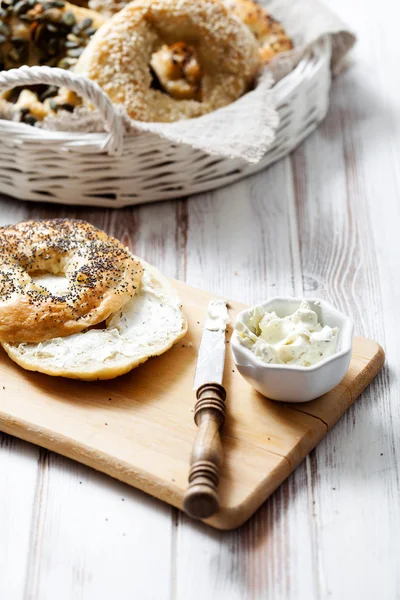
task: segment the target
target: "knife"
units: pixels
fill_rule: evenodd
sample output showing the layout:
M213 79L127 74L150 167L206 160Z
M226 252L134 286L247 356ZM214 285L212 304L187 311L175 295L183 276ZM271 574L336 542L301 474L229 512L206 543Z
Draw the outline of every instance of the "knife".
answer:
M193 448L190 461L189 482L184 498L184 510L190 516L197 519L209 518L219 510L218 486L222 461L222 448L220 434L220 429L225 420L226 404L225 406L226 392L222 385L226 347L225 332L229 317L226 302L218 299L209 303L200 346L194 383L197 401L194 410L194 419L198 429Z

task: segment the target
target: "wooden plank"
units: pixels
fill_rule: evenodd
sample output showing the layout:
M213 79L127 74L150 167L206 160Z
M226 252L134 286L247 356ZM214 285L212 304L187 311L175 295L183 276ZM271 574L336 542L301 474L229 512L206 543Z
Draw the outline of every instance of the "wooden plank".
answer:
M398 390L393 384L393 365L398 365L398 345L396 340L398 296L397 234L399 185L397 160L400 119L394 107L399 76L394 67L394 57L399 53L399 38L393 33L398 14L398 5L384 1L376 13L376 3L364 2L362 8L355 2L329 2L333 10L338 10L359 32L360 40L351 69L334 83L330 113L322 126L294 156L294 164L303 266L317 292L354 316L357 332L377 338L385 347L389 369L384 369L369 389L316 449L313 484L317 548L316 562L319 597L345 598L397 598L400 590L395 557L399 551L398 537L399 505L393 499L399 495L398 470L399 447L395 431L398 427Z
M0 556L0 562L2 566L0 574L0 594L2 598L18 599L23 597L25 585L25 576L30 560L30 544L33 533L32 514L34 505L41 492L40 483L40 472L38 466L38 456L43 453L35 446L23 442L5 434L0 434L0 479L1 483L0 506L0 527L1 533Z
M37 497L40 493L40 488L38 484L40 477L40 470L39 459L41 452L39 448L2 433L0 433L0 476L2 493L0 495L0 528L1 534L0 555L0 598L23 598L25 583L24 579L29 563L30 557L29 553L32 530L32 514ZM0 198L0 225L4 225L17 219L23 219L26 215L25 204L16 205L14 200L4 200Z
M168 507L119 482L53 453L46 453L46 479L43 483L43 497L37 514L33 515L35 526L32 539L30 568L26 582L26 597L44 600L79 598L90 599L117 597L126 600L137 597L150 600L154 598L167 599L170 579L171 555L171 534L172 522ZM157 577L154 576L151 558L158 564Z
M25 519L31 522L32 533L26 553L29 563L24 581L24 570L21 563L15 560L15 568L23 575L21 584L30 600L83 598L97 600L117 595L120 600L136 597L151 600L155 598L162 600L170 597L170 584L174 567L175 519L171 508L122 483L117 482L82 465L49 452L40 452L39 473L36 484L41 490L40 497L36 497L33 508L24 512ZM135 251L151 257L164 271L174 276L179 275L180 255L172 248L168 251L170 236L179 238L175 230L176 212L172 204L158 205L160 219L154 219L153 206L121 211L76 208L72 210L58 206L29 204L29 218L41 218L66 216L86 219L122 239ZM10 502L20 488L14 488L10 494L9 512L23 499L28 500L28 492ZM15 535L11 538L2 538L5 545L22 551L22 544L18 544ZM16 592L15 596L4 594L4 599L19 600L23 597ZM7 222L18 220L19 215L14 219L12 209L7 217ZM153 576L153 564L157 564L157 577ZM20 461L16 455L14 465ZM37 453L37 447L29 446ZM16 469L15 480L20 471ZM0 582L0 597L3 590Z

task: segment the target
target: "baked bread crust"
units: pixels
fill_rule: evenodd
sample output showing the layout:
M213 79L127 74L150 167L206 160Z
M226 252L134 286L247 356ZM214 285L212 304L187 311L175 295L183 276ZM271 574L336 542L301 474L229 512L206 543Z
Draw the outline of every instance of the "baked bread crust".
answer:
M153 357L163 354L187 333L187 323L180 300L170 282L156 269L141 259L137 259L143 265L144 273L136 296L116 313L110 316L104 329L91 329L68 337L58 338L38 344L1 344L11 359L26 370L36 371L50 375L90 381L111 379L126 373Z
M67 219L54 219L22 222L16 225L0 228L0 341L15 342L38 342L60 336L67 336L101 322L124 305L134 294L140 282L143 270L140 264L119 241L84 221ZM44 272L66 275L69 287L60 295L55 295L30 277Z
M128 5L103 25L82 53L74 72L84 74L99 84L109 95L113 103L124 105L131 119L152 122L170 122L202 115L231 103L247 91L256 74L259 64L257 41L249 29L217 0L136 0ZM178 40L195 48L203 75L201 81L201 101L194 99L177 99L152 87L150 66L152 55L160 49L163 44L170 45Z
M270 62L277 54L289 51L294 47L291 39L287 34L280 22L275 19L259 4L254 0L221 0L223 4L249 27L259 44L259 54L261 63L266 64Z

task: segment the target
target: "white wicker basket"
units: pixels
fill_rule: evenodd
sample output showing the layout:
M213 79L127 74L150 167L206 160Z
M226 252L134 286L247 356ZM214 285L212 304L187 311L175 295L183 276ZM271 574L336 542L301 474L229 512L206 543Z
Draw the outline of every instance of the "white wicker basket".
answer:
M89 99L100 111L108 125L109 134L65 133L49 131L0 119L0 192L20 199L68 204L119 207L190 195L225 185L262 169L292 151L318 124L325 116L328 108L331 79L330 61L331 57L331 38L327 36L318 42L312 52L299 63L295 69L274 87L280 121L274 145L257 165L251 165L241 160L211 156L187 146L174 144L151 133L124 135L123 119L99 87L87 79L62 70L43 67L28 67L0 73L0 92L18 85L43 82L67 86Z

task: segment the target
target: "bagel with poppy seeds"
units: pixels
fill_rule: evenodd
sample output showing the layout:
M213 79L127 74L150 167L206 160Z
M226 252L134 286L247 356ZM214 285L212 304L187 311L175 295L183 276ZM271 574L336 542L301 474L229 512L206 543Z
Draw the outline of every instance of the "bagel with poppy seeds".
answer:
M169 281L165 279L159 271L141 259L137 259L143 266L143 276L136 294L119 310L108 318L103 327L90 329L65 337L59 337L36 344L28 343L13 344L1 343L11 359L25 369L51 375L83 380L111 379L126 373L151 358L163 354L187 333L187 323L180 300ZM50 289L58 283L52 277L46 283Z
M121 308L134 295L141 280L143 270L140 264L119 241L84 221L65 219L28 221L0 228L0 341L14 342L39 342L57 337L67 336L99 323ZM60 284L56 290L50 291L43 283L47 273L60 278Z

